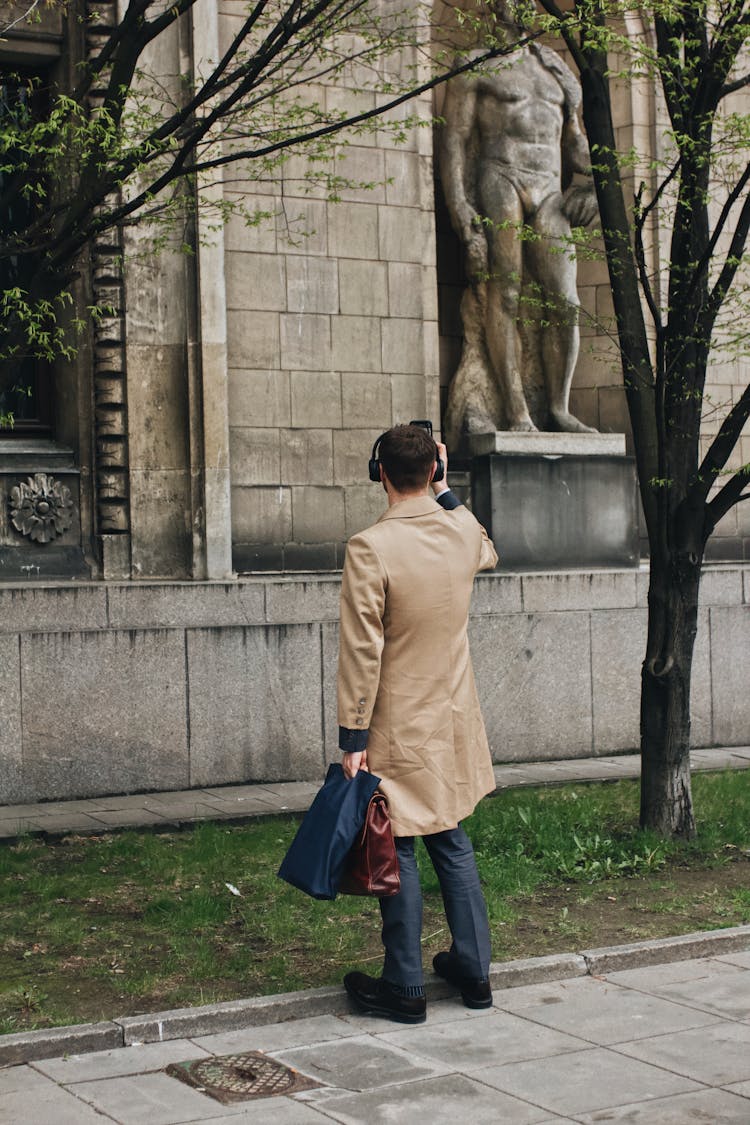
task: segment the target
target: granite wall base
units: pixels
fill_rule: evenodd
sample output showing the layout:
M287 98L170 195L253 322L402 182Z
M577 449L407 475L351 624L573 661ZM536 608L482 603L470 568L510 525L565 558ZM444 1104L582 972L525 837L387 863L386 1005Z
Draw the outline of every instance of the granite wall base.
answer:
M335 696L339 575L327 574L303 578L261 577L236 582L19 584L0 586L0 804L248 782L322 779L327 762L338 759ZM638 745L640 666L645 645L647 572L611 570L479 575L476 581L470 625L475 672L493 756L497 762L571 758L634 751ZM704 572L693 678L693 745L750 745L750 698L742 678L750 639L750 566L714 566Z

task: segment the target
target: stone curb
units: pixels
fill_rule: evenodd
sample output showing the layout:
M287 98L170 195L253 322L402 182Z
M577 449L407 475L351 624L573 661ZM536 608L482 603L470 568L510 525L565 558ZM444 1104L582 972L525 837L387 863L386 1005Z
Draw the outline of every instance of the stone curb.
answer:
M0 1066L69 1055L76 1055L111 1049L124 1046L123 1030L117 1021L90 1024L72 1025L4 1035L0 1036Z
M707 957L750 949L750 924L725 929L687 934L672 938L650 940L642 942L582 951L581 956L585 960L588 974L594 975L679 961L699 957Z
M143 1016L125 1017L109 1022L71 1026L0 1036L0 1066L181 1038L191 1038L288 1021L318 1015L338 1015L351 1010L340 986L321 988L234 1001L194 1008L177 1009ZM725 953L750 950L750 925L584 951L495 963L490 966L490 981L495 989L518 987L679 961L694 957L717 956ZM455 990L434 975L425 983L428 1000L438 1000L454 994Z

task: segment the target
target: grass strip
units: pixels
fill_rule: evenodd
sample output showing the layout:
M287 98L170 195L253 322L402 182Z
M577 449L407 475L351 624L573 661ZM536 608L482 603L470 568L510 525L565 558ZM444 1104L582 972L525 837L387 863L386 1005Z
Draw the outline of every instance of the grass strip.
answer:
M334 902L313 902L276 878L276 870L300 820L292 815L232 826L207 821L185 831L157 833L131 831L96 837L67 836L55 843L34 837L0 847L0 1033L336 983L346 969L359 967L376 974L380 969L379 914L375 901L341 897ZM693 782L700 834L692 842L666 841L637 829L638 785L633 781L505 791L482 802L466 826L475 844L492 926L494 959L503 960L750 922L750 770L696 775ZM448 942L437 882L423 848L419 850L425 896L425 962Z

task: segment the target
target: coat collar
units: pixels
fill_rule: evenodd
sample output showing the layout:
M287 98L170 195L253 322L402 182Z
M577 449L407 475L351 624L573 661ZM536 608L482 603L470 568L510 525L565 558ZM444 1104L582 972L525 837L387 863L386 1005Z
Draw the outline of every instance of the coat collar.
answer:
M393 518L410 518L434 514L440 507L432 497L425 494L402 500L391 506L380 516L377 522Z

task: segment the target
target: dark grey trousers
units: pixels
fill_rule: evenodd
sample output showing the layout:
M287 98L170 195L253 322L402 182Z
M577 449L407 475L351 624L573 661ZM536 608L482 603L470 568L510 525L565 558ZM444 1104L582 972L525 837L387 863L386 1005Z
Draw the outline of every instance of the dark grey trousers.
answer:
M460 824L457 828L422 837L439 880L447 921L452 937L451 954L460 972L471 978L487 978L490 960L490 938L486 905L480 884L472 845ZM400 865L401 889L397 895L379 900L382 919L382 940L386 951L382 977L393 984L403 987L420 987L423 983L421 940L422 920L422 895L414 850L414 837L398 837L395 841Z

